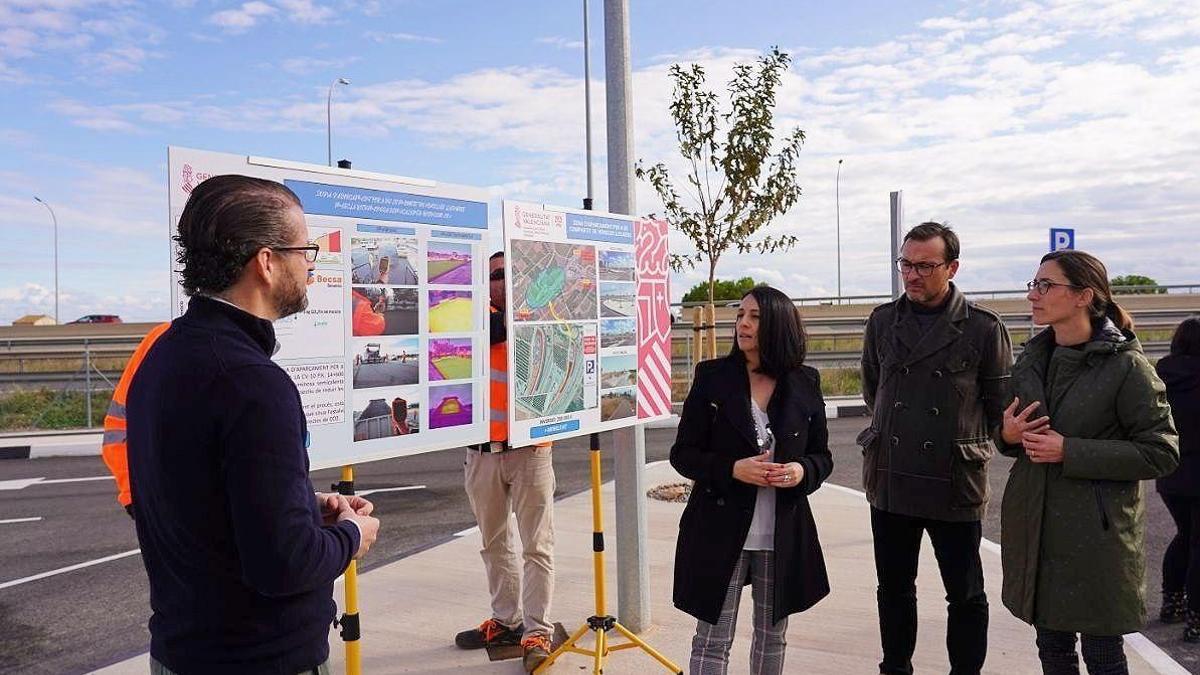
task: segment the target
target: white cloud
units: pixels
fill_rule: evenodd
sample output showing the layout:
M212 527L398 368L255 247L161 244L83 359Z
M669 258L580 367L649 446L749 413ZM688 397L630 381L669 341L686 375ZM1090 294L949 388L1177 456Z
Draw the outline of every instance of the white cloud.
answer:
M335 13L331 8L319 5L310 0L277 0L277 4L286 14L288 19L294 22L309 24L321 24L326 23L334 17Z
M243 3L238 9L229 9L220 11L213 14L208 19L209 23L216 25L231 33L238 33L243 32L255 26L259 21L275 14L278 10L274 7L259 0L253 0Z
M578 40L570 39L559 36L554 36L550 37L544 37L538 38L535 42L538 44L543 44L553 46L562 49L582 49L584 45L582 41Z
M301 75L325 71L336 68L340 68L360 60L358 57L349 57L324 59L308 57L296 57L283 60L278 67L289 73Z
M410 33L402 32L387 32L369 31L364 34L364 37L377 43L398 42L438 44L445 42L441 38Z

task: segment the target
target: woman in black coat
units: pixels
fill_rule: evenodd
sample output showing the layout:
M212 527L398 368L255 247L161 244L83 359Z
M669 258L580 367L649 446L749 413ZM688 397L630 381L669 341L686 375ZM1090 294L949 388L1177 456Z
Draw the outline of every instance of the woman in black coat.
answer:
M1176 524L1177 533L1169 545L1163 560L1163 603L1159 619L1169 623L1188 621L1183 636L1187 642L1200 642L1200 318L1185 319L1177 328L1171 343L1170 354L1159 360L1155 370L1166 385L1167 396L1179 435L1180 463L1175 472L1157 480L1157 490Z
M787 616L809 608L830 592L826 570L807 496L818 488L833 469L818 371L804 365L805 337L798 311L784 293L764 285L752 289L740 302L733 349L727 357L699 363L683 412L669 460L679 473L695 481L691 496L682 516L676 554L673 598L675 606L698 619L690 662L691 674L725 674L741 591L745 584L752 584L754 632L750 668L755 675L782 672Z

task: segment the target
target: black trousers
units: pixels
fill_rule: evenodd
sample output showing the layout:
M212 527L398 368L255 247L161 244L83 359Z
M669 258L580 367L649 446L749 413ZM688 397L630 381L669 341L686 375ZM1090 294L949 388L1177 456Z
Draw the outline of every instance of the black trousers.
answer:
M1075 647L1076 633L1050 630L1038 627L1036 641L1044 675L1079 675L1078 656ZM1085 634L1081 636L1082 653L1089 675L1127 675L1129 671L1123 648L1123 636L1094 636Z
M1160 495L1176 525L1178 531L1166 549L1163 561L1163 592L1187 591L1188 596L1188 609L1194 612L1200 613L1200 499L1189 497Z
M915 648L917 632L916 580L921 540L924 532L929 533L945 589L948 606L948 621L946 642L952 675L977 675L985 661L987 646L988 609L980 557L981 525L979 521L951 522L913 517L885 512L871 507L871 519L878 584L877 596L883 657L879 671L886 675L911 675L913 671L911 660Z

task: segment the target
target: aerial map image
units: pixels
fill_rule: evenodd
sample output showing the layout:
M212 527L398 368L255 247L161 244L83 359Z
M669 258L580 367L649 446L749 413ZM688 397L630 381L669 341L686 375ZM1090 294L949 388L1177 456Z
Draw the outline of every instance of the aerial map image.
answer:
M513 276L514 317L516 321L545 321L588 320L597 318L597 273L596 250L593 246L520 240L513 239L511 248L513 260L509 268Z
M584 410L584 325L563 323L515 327L514 356L516 420L524 420Z

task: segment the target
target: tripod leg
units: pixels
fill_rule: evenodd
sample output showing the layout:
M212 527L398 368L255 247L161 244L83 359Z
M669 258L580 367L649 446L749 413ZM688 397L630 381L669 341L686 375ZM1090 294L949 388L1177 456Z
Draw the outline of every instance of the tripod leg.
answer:
M604 660L607 655L606 637L607 633L602 629L596 629L596 639L593 675L601 675L603 671Z
M626 628L618 622L613 625L614 629L621 633L627 639L656 660L669 670L680 675L683 673L682 669Z
M589 625L585 623L555 650L550 654L546 660L535 669L534 673L541 673L556 661L560 656L576 646L577 641L589 630Z

